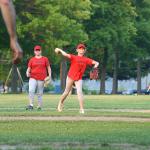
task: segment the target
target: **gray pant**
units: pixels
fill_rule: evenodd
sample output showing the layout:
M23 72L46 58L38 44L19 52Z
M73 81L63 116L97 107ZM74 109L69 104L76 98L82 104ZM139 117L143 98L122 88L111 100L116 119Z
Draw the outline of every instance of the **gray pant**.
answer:
M37 88L38 103L39 106L43 105L42 104L42 98L44 86L44 81L37 80L32 78L30 78L29 81L29 97L30 103L29 101L30 105L33 105L35 93Z

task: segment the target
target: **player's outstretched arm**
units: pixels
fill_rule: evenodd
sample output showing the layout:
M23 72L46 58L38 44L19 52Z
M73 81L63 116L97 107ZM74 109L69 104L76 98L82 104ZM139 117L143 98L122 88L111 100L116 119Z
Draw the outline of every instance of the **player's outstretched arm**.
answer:
M99 62L95 61L92 62L92 63L94 66L94 68L97 68L99 66Z
M56 54L60 54L68 58L72 57L69 55L71 54L66 53L66 52L59 48L55 48L55 52Z

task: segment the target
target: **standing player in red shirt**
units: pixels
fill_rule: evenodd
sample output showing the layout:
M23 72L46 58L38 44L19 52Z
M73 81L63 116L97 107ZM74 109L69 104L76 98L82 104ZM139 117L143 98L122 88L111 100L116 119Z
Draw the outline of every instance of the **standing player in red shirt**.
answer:
M41 46L37 45L34 48L34 52L35 56L30 59L28 65L28 67L26 73L27 77L29 77L29 104L26 109L29 110L29 109L33 109L33 104L35 93L37 87L38 103L37 109L40 110L42 105L42 98L44 86L44 81L47 76L47 72L50 79L51 79L51 71L50 64L47 57L42 56L42 50Z
M86 52L86 48L84 44L80 44L78 45L77 46L77 51L78 55L75 55L69 54L58 48L55 49L55 51L57 54L61 54L66 57L70 60L71 64L66 81L66 87L64 93L62 95L57 108L59 112L61 112L63 108L63 105L64 101L68 95L72 87L72 86L74 82L77 90L78 101L79 99L80 110L79 112L83 114L84 112L83 101L82 84L82 77L84 73L87 66L91 66L94 65L94 68L97 68L99 64L98 62L84 56L85 52Z

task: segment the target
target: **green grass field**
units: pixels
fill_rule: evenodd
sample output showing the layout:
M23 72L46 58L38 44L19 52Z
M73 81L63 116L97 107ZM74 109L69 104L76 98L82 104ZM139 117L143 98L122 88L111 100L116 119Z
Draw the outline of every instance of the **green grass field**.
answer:
M125 122L119 121L60 121L59 119L54 121L48 120L12 120L4 120L0 119L0 149L16 149L20 150L29 149L47 150L52 149L68 149L66 150L75 149L86 149L117 150L145 150L150 149L150 122L145 122L127 121ZM117 117L146 118L150 118L150 96L117 96L113 95L103 96L95 96L91 95L85 96L85 114L83 115L79 114L79 108L77 99L76 95L69 96L65 103L64 111L59 114L56 110L57 104L61 95L44 95L43 100L43 108L41 111L37 111L36 108L37 101L35 98L35 109L32 111L26 111L25 108L28 103L28 98L26 94L19 95L5 94L0 96L0 118L5 117L26 117L30 116L35 117L76 117Z

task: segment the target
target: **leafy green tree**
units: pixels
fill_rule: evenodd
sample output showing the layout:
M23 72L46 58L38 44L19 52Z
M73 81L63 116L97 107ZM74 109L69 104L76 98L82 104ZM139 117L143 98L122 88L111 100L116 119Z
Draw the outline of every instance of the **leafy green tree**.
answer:
M92 48L95 52L93 56L97 58L101 63L101 86L100 93L104 93L105 91L105 84L107 63L109 62L113 62L112 65L113 70L110 72L113 72L113 89L112 91L114 94L117 93L118 82L118 67L120 58L122 51L126 49L126 44L130 41L131 37L135 35L136 33L136 29L134 23L134 19L136 15L135 9L132 5L130 1L131 0L119 0L121 1L113 0L99 0L95 1L93 0L93 7L94 11L92 16L88 23L87 24L87 30L89 34L90 40L89 45L94 48Z
M53 75L55 71L55 77L58 76L58 70L60 62L60 58L55 56L54 51L54 47L59 47L64 49L69 48L70 52L79 42L84 42L88 40L88 36L84 30L84 26L83 26L82 22L90 17L90 1L88 0L73 0L75 1L69 0L56 0L58 1L51 0L47 1L43 0L30 0L29 4L25 1L22 1L16 0L17 16L18 21L17 24L19 28L18 27L18 32L20 36L24 51L24 55L27 56L23 58L25 63L27 58L31 57L32 53L33 53L32 50L35 44L39 44L43 46L43 54L49 57L51 62L52 62L52 65Z
M146 66L150 63L146 61L150 59L149 57L150 51L149 52L150 46L150 25L149 27L150 21L150 1L148 0L137 0L139 1L133 0L133 4L136 6L137 14L138 14L136 18L136 22L137 34L135 38L133 43L135 51L135 60L137 64L137 90L139 95L141 92L141 79L142 75L146 75L149 71L147 67Z

